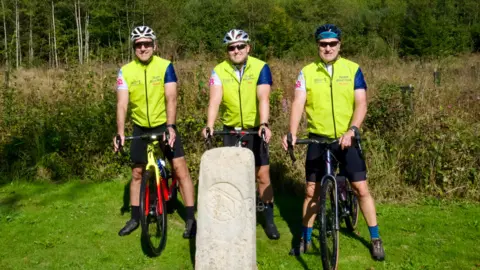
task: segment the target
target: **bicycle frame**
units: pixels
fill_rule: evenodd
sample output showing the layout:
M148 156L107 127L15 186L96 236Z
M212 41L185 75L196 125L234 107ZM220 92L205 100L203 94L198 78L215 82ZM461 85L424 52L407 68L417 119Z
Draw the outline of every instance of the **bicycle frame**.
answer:
M157 209L159 215L163 214L164 210L161 201L163 197L167 202L171 193L165 179L167 176L162 176L161 170L164 172L165 168L163 164L157 164L155 156L159 156L158 152L160 148L158 137L163 137L164 133L160 133L158 134L148 134L140 136L133 136L125 137L125 140L144 139L148 139L152 141L147 144L147 163L144 170L150 170L153 166L153 170L155 173L156 189L157 197L161 200L158 200L157 205ZM147 207L145 207L145 215L148 215L149 205L149 193L150 192L146 192L146 199ZM172 188L176 182L176 179L172 179ZM163 195L160 189L161 186L163 190ZM168 134L164 134L167 136L168 138ZM149 187L147 186L147 191ZM119 139L116 140L119 142Z
M334 192L335 212L335 230L339 230L340 228L339 222L338 195L338 187L336 179L333 171L332 160L332 154L330 148L330 146L327 146L327 149L325 154L326 156L326 174L322 177L321 182L321 186L325 185L328 181L332 181L334 185Z
M318 140L312 139L297 139L296 144L311 144L313 143L318 144L322 144L326 146L325 160L326 164L326 174L322 178L319 185L324 186L327 181L332 181L334 185L334 192L335 214L335 230L340 230L339 219L338 187L334 171L332 164L332 158L331 145L338 142L338 140L334 140L329 142L322 142ZM297 161L293 153L292 138L290 132L287 136L288 145L289 149L289 154L293 162Z
M226 131L222 130L218 130L214 131L212 136L212 134L209 127L206 128L207 137L205 140L205 144L208 150L212 147L211 146L212 137L216 135L229 135L236 136L237 140L235 144L235 147L244 147L242 144L242 140L244 136L251 135L258 135L258 132L256 131L241 130L241 128L235 128L234 130ZM261 213L265 208L263 201L259 200L259 201L256 206L256 210ZM261 133L264 144L264 147L267 147L265 141L265 129L262 129ZM257 197L258 199L258 195L257 193ZM258 194L258 189L257 192Z
M155 151L159 148L158 141L156 140L147 145L147 164L144 170L150 170L153 166L154 172L155 170L156 191L158 198L162 199L162 195L165 198L169 198L169 191L165 180L162 176L160 172L160 168L159 168L155 158ZM161 200L158 200L157 203L158 214L163 214L164 210L162 205ZM149 205L149 192L146 192L146 199L147 207L145 207L145 215L148 215ZM160 189L161 184L163 189L163 194L161 194ZM149 188L147 184L147 190Z

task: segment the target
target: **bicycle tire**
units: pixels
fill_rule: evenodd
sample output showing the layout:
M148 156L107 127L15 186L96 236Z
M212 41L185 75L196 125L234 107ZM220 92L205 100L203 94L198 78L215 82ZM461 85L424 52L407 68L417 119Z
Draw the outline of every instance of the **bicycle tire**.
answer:
M349 212L348 216L345 219L345 221L347 229L353 232L356 228L358 223L359 205L357 196L355 194L352 189L351 185L349 181L346 182L347 188L347 196L346 205Z
M145 170L142 179L140 193L140 212L141 210L140 220L142 232L141 235L141 240L142 248L147 255L151 257L155 257L160 255L165 247L167 236L167 216L165 199L163 195L162 185L160 185L160 199L158 196L157 191L157 187L155 179L155 172L150 170Z
M336 218L335 209L336 195L335 193L334 178L325 180L321 188L319 213L317 217L319 219L320 229L320 234L319 238L322 263L324 270L333 270L337 269L339 249L339 233L336 227Z

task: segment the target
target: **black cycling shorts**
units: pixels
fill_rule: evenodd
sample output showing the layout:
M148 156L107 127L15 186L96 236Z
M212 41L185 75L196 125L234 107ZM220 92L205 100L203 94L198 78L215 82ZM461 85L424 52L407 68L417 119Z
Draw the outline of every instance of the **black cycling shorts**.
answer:
M147 145L150 141L147 139L137 139L132 141L130 149L130 158L134 165L143 165L147 164ZM167 159L171 160L175 158L183 157L185 155L180 135L175 128L176 138L174 144L174 148L172 149L169 147L161 147L164 154ZM161 125L153 128L147 128L136 125L134 125L133 132L133 136L138 136L146 134L157 133L163 133L166 129L166 123ZM160 145L164 145L161 141Z
M242 146L249 149L254 153L255 163L256 167L267 165L269 165L269 157L268 144L264 143L262 138L257 135L247 135L242 138ZM224 135L223 141L225 146L235 146L238 139L236 136L228 135ZM224 126L223 131L229 131L234 130L233 127ZM258 132L259 127L255 127L257 128L248 129L248 131L254 131Z
M338 143L333 146L332 153L334 157L332 157L332 163L334 167L339 166L339 175L346 176L350 182L356 182L366 180L366 165L357 146L353 145L343 151ZM319 182L326 173L326 162L324 156L326 150L324 146L317 144L309 144L307 151L305 169L307 182ZM317 139L321 139L322 137L311 133L308 138Z

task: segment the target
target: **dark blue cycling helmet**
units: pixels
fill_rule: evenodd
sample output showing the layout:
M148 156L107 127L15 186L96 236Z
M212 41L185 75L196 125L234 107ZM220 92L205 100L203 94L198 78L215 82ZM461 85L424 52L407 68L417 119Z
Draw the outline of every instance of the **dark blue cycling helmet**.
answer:
M325 24L317 28L317 30L315 32L315 37L316 41L323 39L330 38L336 38L339 40L341 40L341 31L338 27L333 24Z

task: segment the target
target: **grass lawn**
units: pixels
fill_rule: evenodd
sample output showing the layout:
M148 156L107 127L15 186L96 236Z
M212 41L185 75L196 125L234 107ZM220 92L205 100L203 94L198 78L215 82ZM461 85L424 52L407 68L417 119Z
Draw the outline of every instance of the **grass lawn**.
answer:
M143 255L140 244L140 229L125 237L120 237L116 234L129 217L129 212L122 216L120 210L124 204L124 191L126 182L118 181L99 183L74 181L62 184L38 184L15 182L0 187L0 269L193 269L193 262L195 246L194 242L182 238L184 222L178 213L169 215L167 247L159 258L150 258ZM365 222L361 219L356 234L340 232L340 269L480 269L480 204L464 202L448 202L425 198L421 203L409 204L377 204L380 233L384 241L386 260L378 263L371 259L368 248L369 236ZM275 219L281 235L280 241L271 241L265 235L261 226L257 225L257 260L259 269L321 269L318 249L300 257L287 256L293 240L293 233L300 231L301 198L277 194Z

